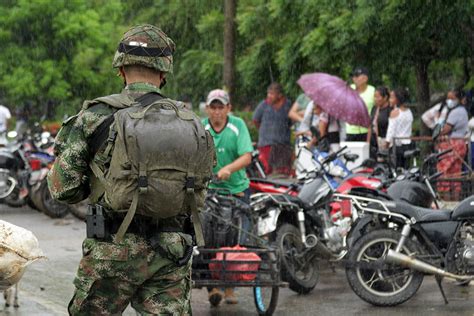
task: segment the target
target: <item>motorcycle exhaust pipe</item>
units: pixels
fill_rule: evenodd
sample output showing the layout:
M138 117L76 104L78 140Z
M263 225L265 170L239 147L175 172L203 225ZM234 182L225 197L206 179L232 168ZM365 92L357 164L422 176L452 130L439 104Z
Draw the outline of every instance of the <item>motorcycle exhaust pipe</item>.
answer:
M335 257L334 255L323 243L319 242L319 239L313 234L311 234L306 236L306 241L305 243L306 247L311 248L315 248L313 249L317 252L318 256L324 259L330 259Z
M457 275L446 271L429 264L413 258L398 252L396 252L390 249L385 257L385 261L388 263L395 264L407 267L424 273L437 275L461 281L473 280L474 276Z
M306 236L305 245L306 247L311 248L315 247L316 246L318 242L318 238L313 234L311 234Z

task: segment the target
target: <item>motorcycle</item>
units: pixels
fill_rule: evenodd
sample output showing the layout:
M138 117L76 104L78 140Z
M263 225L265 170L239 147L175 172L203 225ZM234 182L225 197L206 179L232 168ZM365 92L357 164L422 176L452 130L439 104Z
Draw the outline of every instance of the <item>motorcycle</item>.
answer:
M20 190L27 182L29 170L29 165L27 160L21 149L21 144L16 144L12 146L0 148L0 199L2 200L10 206L15 207L19 207L25 204L24 196L20 196Z
M458 203L452 210L443 210L415 207L404 201L380 200L351 195L339 195L337 198L350 200L351 204L362 215L353 226L349 241L351 245L347 258L346 277L355 294L368 303L379 306L392 306L400 304L412 298L418 290L425 275L434 275L445 303L447 300L442 285L443 278L451 278L463 284L469 283L474 277L474 195Z
M46 177L49 169L54 159L52 152L52 140L51 136L48 132L32 133L30 130L23 139L12 143L0 150L0 173L4 178L7 171L11 177L4 181L0 181L0 191L5 190L0 196L9 206L16 207L20 207L27 204L34 209L40 210L52 218L63 217L69 213L69 209L67 205L52 199L47 186ZM14 132L10 132L8 137L13 138L16 136Z
M294 196L298 196L300 190L303 184L306 175L316 168L318 168L319 162L317 161L324 159L328 154L316 150L312 151L307 148L303 138L297 143L299 144L295 164L297 179L284 179L254 178L250 178L250 188L252 193L257 193L262 192L267 193L288 194ZM365 173L360 173L354 174L346 167L346 163L356 161L359 156L349 153L344 153L340 158L336 158L329 169L341 180L336 180L332 175L328 174L330 180L333 188L340 192L346 192L355 187L366 187L371 189L380 187L381 179L370 176ZM258 161L252 163L257 165Z
M347 252L346 237L351 225L358 217L357 212L350 212L348 216L340 217L331 217L329 211L329 204L335 191L331 177L342 170L331 164L347 148L343 148L339 151L328 155L324 158L320 159L317 167L309 171L297 196L285 194L277 194L261 193L252 195L251 204L253 211L258 214L257 229L259 236L263 236L276 243L282 254L282 278L289 283L290 289L301 294L309 293L317 284L319 279L319 270L318 263L320 259L341 260Z

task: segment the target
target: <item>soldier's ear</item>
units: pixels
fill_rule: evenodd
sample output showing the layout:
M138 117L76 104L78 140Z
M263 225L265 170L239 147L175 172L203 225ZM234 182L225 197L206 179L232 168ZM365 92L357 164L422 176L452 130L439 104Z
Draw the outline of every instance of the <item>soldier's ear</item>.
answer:
M126 75L124 70L123 67L120 67L118 72L117 75L118 76L122 77L123 79L124 86L128 85L127 84Z
M119 67L118 71L117 76L120 76L125 79L125 73L123 67Z
M162 72L160 74L160 82L161 82L159 87L160 89L164 87L166 84L166 73Z

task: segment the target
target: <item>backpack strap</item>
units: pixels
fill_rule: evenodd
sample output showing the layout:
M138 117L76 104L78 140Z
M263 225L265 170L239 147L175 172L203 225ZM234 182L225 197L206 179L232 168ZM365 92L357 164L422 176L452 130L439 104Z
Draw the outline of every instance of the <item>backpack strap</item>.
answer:
M105 96L101 97L91 100L86 101L83 103L82 110L84 110L88 109L93 106L100 103L104 103L108 105L117 109L121 109L126 108L135 104L137 102L131 98L127 95L123 94L112 94L114 95Z
M196 240L196 244L201 247L205 245L203 233L201 220L198 212L196 200L195 189L195 176L193 172L188 172L185 185L186 193L186 198L191 211L192 219Z
M196 177L195 173L197 169L197 167L192 158L188 163L188 170L192 170L187 173L185 188L186 190L186 197L188 205L191 211L193 225L195 234L196 242L197 246L201 247L205 245L203 232L202 229L202 224L197 207L196 198L195 185ZM200 140L199 147L203 146L207 146L207 143L205 131L203 129L204 133L197 138ZM201 140L206 140L204 141L201 144ZM200 131L198 128L198 134Z
M126 232L132 221L136 211L138 205L139 195L147 192L148 188L148 183L146 173L146 164L143 162L139 162L139 167L138 186L137 191L136 189L132 198L132 202L116 234L116 241L121 242Z

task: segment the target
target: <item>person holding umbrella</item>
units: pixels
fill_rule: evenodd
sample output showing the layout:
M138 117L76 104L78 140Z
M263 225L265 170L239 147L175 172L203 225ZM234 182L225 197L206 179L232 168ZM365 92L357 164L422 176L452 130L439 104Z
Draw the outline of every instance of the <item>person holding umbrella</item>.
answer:
M327 115L331 116L335 119L343 121L349 124L360 126L361 128L370 126L370 117L365 103L358 93L348 85L345 81L338 77L325 73L311 73L302 75L298 81L305 94L311 98L315 104L317 104Z
M300 128L297 134L304 134L313 136L311 144L316 145L317 144L320 151L329 152L335 152L340 149L340 133L342 129L341 122L334 117L323 111L319 105L313 103L315 102L310 102L305 112L304 118L300 126ZM318 135L312 135L311 126L316 129Z
M353 83L354 83L351 87L356 90L359 95L362 98L369 114L370 113L374 104L374 98L375 88L371 85L368 84L369 74L368 69L364 67L356 67L351 74ZM361 141L363 142L368 141L368 130L366 127L358 125L346 124L346 141Z

